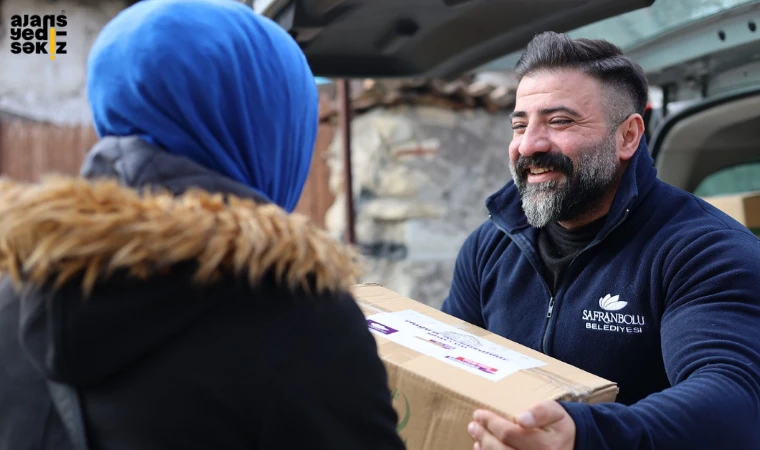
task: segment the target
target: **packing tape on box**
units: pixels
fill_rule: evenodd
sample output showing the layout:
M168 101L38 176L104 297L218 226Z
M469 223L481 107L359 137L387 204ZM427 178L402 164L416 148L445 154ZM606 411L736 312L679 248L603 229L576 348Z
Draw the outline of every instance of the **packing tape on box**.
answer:
M527 369L525 371L541 379L566 390L572 395L572 398L561 400L566 400L583 401L592 396L593 389L589 387L573 381L559 375L550 372L539 367Z
M376 312L377 313L389 313L394 311L379 306L368 303L358 300L357 299L357 304L358 304L360 308L365 309Z

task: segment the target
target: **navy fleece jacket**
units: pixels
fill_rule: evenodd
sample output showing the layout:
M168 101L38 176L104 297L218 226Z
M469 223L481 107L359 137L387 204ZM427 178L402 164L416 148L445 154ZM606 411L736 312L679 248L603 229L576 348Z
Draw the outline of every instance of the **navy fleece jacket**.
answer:
M536 245L537 230L528 224L520 205L519 194L512 181L485 202L492 216L469 236L458 255L453 281L443 311L619 384L618 402L598 405L562 403L577 425L576 450L597 449L749 449L760 450L760 241L740 224L702 200L658 180L644 138L625 173L605 223L598 235L571 263L554 298L542 276L543 266Z

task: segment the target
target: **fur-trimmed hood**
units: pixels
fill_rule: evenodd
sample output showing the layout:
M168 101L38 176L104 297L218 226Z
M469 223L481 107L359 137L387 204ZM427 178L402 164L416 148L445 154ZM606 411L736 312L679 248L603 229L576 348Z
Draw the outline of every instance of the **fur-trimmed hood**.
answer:
M274 204L257 204L253 200L190 190L176 197L168 193L139 193L114 181L95 181L78 178L54 177L37 184L25 184L8 181L0 181L0 272L8 274L16 286L31 282L37 285L53 283L56 288L73 279L81 279L83 294L88 295L97 283L105 281L116 271L125 270L132 276L143 279L159 275L178 263L196 262L195 282L211 283L224 273L244 276L254 287L267 273L273 273L285 288L323 291L346 290L359 276L357 255L297 214L287 214Z
M49 377L77 386L95 386L131 368L142 358L162 349L186 330L215 326L207 319L220 311L253 310L257 320L278 314L277 309L299 311L297 304L329 308L335 301L352 299L346 291L359 275L357 255L297 214L288 214L278 206L224 192L213 193L188 187L180 193L159 192L160 184L133 188L117 181L55 176L34 184L0 181L0 277L0 295L18 297L18 335L27 356Z

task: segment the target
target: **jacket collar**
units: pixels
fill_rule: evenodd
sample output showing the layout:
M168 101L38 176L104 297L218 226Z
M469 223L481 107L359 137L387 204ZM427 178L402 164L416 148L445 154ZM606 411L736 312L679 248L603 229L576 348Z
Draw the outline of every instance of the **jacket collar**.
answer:
M173 155L135 136L120 137L108 136L99 141L89 152L80 171L80 175L89 179L97 179L101 178L116 179L125 186L136 189L149 188L161 188L179 196L189 189L196 188L212 193L217 193L255 200L258 203L271 203L264 196L247 186L204 167L185 157Z
M609 212L607 219L598 236L605 236L631 211L635 209L645 195L654 185L656 181L656 170L654 166L654 161L649 152L646 139L643 135L629 165L624 173ZM487 198L486 204L490 217L499 228L507 234L511 234L529 231L533 228L528 224L527 219L521 205L520 195L512 179L504 187Z

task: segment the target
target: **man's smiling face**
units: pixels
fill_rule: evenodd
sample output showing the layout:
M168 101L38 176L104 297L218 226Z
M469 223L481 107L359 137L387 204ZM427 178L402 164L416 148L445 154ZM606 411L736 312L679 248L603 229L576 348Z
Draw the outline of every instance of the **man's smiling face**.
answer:
M520 82L516 96L515 110L512 116L513 137L509 150L511 172L522 198L522 204L530 225L540 227L554 221L572 221L594 209L616 186L620 165L617 153L618 144L608 116L607 101L609 97L608 89L595 79L577 70L566 69L553 71L541 71L524 77Z

